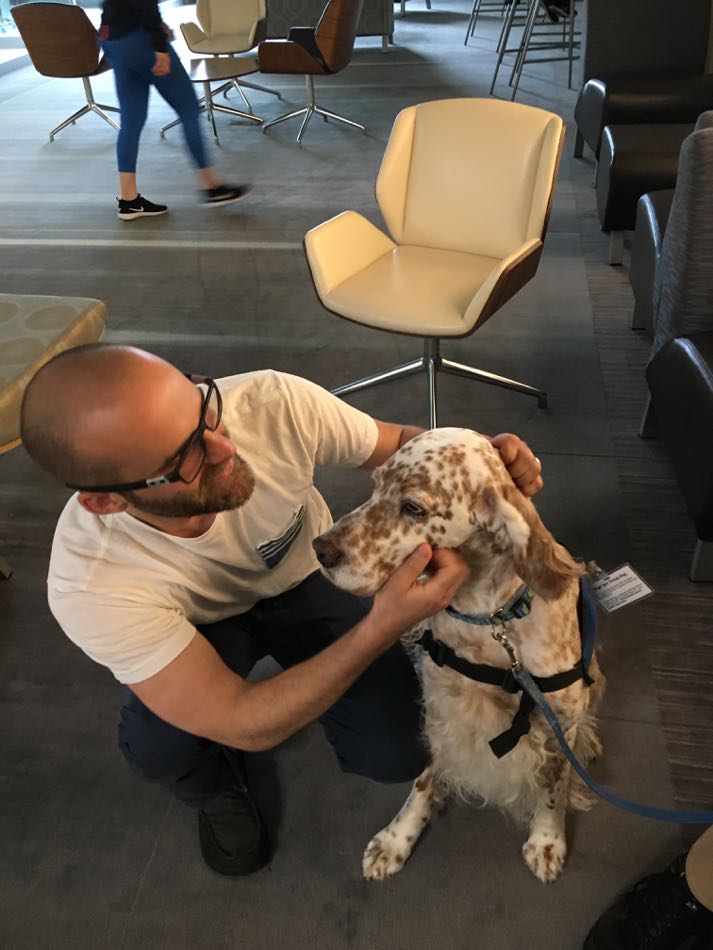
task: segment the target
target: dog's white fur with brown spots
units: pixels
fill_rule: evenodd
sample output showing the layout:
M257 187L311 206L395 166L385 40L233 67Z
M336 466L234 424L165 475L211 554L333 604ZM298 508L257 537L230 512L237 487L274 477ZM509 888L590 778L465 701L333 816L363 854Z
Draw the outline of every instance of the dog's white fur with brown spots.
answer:
M497 452L486 438L468 429L443 428L424 432L409 442L374 472L373 497L341 519L315 542L327 575L341 588L363 595L374 594L422 540L434 546L458 549L470 567L470 575L452 602L463 613L489 614L506 603L524 581L536 592L529 616L506 623L506 632L521 662L535 675L547 676L570 669L580 657L581 647L576 610L579 577L585 569L547 532L532 503L516 489ZM421 664L426 736L432 761L415 782L408 799L396 817L368 843L363 859L364 877L381 880L401 870L434 807L450 793L499 807L530 828L522 850L525 863L546 884L558 878L566 859L565 818L566 808L587 809L593 801L567 762L539 710L533 713L530 733L506 756L497 760L487 742L509 727L520 699L496 687L474 682L424 656ZM589 688L582 680L547 696L580 760L587 761L602 753L593 716L605 685L595 656L589 669L595 684ZM504 649L491 638L490 626L477 626L455 619L443 610L429 621L434 634L469 661L503 667L510 665Z

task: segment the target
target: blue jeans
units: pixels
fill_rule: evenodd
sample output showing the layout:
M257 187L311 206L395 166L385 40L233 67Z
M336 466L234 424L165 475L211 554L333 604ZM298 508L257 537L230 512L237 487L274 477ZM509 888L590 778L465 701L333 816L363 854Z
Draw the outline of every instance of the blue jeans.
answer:
M319 720L343 770L384 782L399 782L414 779L425 767L428 755L421 737L420 691L417 676L400 643L377 659ZM270 655L285 669L318 653L357 623L371 607L371 601L341 591L316 572L296 587L276 597L258 602L249 612L200 628L229 668L245 677L261 657ZM212 741L189 734L159 719L127 688L118 731L119 746L133 771L143 778L157 782L182 801L197 808L231 785L235 777L222 746Z
M155 53L146 30L138 29L118 39L101 41L102 48L113 70L121 117L117 146L118 171L135 174L140 136L146 119L150 86L154 85L159 93L178 114L186 143L197 168L208 167L199 121L200 110L192 83L173 48L169 45L168 50L171 62L170 73L165 76L154 76L151 71L155 63Z

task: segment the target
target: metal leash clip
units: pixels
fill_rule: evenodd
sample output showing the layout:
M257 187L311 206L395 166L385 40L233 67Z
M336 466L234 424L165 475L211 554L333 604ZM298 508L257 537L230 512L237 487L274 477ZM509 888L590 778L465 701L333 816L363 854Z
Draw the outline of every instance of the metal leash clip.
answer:
M508 638L505 632L505 623L501 616L495 613L490 616L491 628L491 637L505 649L509 657L512 671L516 672L521 669L521 665L515 654L515 650Z

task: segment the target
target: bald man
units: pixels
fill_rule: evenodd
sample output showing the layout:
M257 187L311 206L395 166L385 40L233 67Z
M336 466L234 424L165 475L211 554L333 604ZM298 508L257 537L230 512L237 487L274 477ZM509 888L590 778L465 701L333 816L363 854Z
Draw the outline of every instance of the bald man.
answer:
M268 831L247 786L244 753L271 748L318 718L343 770L384 782L411 781L425 766L416 675L398 640L401 632L445 606L467 574L457 553L420 546L371 601L335 589L321 574L310 542L332 522L326 504L312 484L315 466L376 467L421 429L376 421L302 378L266 370L218 380L186 375L155 356L134 348L93 344L67 351L44 366L29 383L22 406L22 440L31 457L74 492L57 522L48 577L49 608L68 637L126 687L119 726L119 746L133 771L156 782L197 811L200 848L207 865L225 875L246 874L266 864L270 853ZM494 440L517 485L528 496L541 488L540 463L517 437L506 433ZM283 671L257 683L246 679L258 660L272 655Z

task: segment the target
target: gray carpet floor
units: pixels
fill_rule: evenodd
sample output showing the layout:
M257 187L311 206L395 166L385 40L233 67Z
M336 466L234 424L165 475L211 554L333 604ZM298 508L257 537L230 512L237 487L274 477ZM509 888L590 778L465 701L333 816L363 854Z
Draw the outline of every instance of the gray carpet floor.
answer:
M17 450L0 459L0 539L16 574L0 587L1 722L0 741L0 943L7 948L214 948L356 950L473 950L576 950L598 914L622 888L668 861L688 838L678 827L638 820L603 804L569 822L570 856L562 879L547 889L532 877L520 859L523 833L498 813L455 802L438 816L399 877L379 885L360 878L361 849L402 803L408 788L381 786L340 773L319 728L312 726L276 750L252 758L253 780L278 845L270 866L249 879L230 881L211 873L200 861L193 815L128 773L113 741L120 687L62 636L43 602L46 567L54 523L66 497ZM46 132L79 105L80 83L44 79L28 68L0 78L0 263L1 291L96 296L110 309L107 340L143 345L189 370L218 376L265 366L302 374L329 388L411 356L414 342L369 331L326 314L315 299L300 244L307 228L348 207L380 221L372 186L393 119L402 107L427 99L488 94L499 21L485 16L467 48L463 44L469 4L450 0L428 13L414 0L395 27L396 46L384 56L376 39L360 39L351 67L317 86L324 105L366 124L367 135L315 121L298 150L292 123L266 134L221 115L216 163L228 179L253 182L254 194L241 205L212 212L198 208L179 130L158 137L171 112L156 96L142 140L140 188L172 208L166 217L127 226L114 217L114 132L92 116L47 143ZM606 242L595 221L591 160L573 161L568 140L543 260L536 278L474 337L443 348L450 356L547 388L552 405L542 412L530 398L448 377L441 385L441 423L522 434L543 460L546 484L537 504L546 524L578 554L610 568L630 559L656 587L657 597L601 621L602 663L610 681L601 721L605 752L595 776L621 793L661 805L711 803L711 706L710 585L694 588L684 577L694 538L661 446L636 439L647 341L627 328L631 300L625 270L606 267ZM355 397L354 403L382 418L426 424L425 383L415 378ZM570 122L575 94L567 89L564 64L527 66L519 100L558 111ZM318 483L337 515L361 502L369 488L364 476L351 472L322 472ZM301 102L302 80L266 79L294 103ZM285 108L270 97L254 94L255 111L270 118ZM114 102L111 74L95 81L97 100Z

